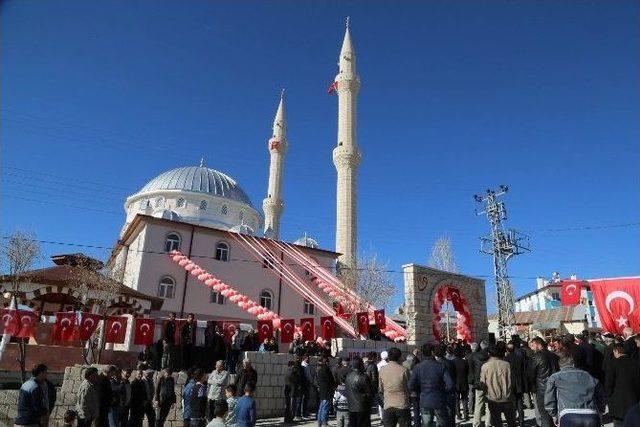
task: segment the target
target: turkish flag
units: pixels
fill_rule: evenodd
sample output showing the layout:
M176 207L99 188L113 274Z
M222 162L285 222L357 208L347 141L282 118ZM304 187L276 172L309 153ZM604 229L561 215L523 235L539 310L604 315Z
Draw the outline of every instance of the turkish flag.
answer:
M224 341L227 343L231 343L232 336L234 335L235 331L239 329L239 322L235 321L224 321L223 324L223 331Z
M106 320L105 333L105 343L116 343L120 344L124 343L128 321L127 317L112 316L108 316Z
M17 334L14 336L21 338L28 338L33 336L36 326L39 320L39 316L35 312L26 310L18 310L19 328Z
M369 319L368 312L360 312L356 314L356 316L358 325L358 331L360 335L364 335L364 336L368 335L369 329Z
M280 339L281 343L291 343L293 340L295 329L295 319L288 319L286 320L282 320L280 325L281 333Z
M315 336L314 318L304 318L300 320L300 327L302 331L302 335L303 341L314 341Z
M335 81L328 87L327 92L328 94L332 94L333 92L337 90L338 86L338 82L336 81Z
M19 328L18 323L18 315L17 310L4 308L0 310L0 332L11 336L15 336L18 332Z
M76 314L73 312L57 312L56 315L56 320L54 326L53 325L52 337L54 341L73 341L76 328Z
M352 315L350 313L346 313L344 308L342 304L338 302L334 302L334 308L336 316L340 317L344 319L350 319Z
M627 278L605 279L592 281L588 281L590 286L603 329L608 332L619 334L627 326L631 327L636 333L640 331L640 312L638 304L640 301L640 277Z
M80 340L84 341L88 341L97 328L101 319L100 315L96 314L81 312L81 319L80 323L78 327L78 335Z
M561 280L561 305L566 306L576 305L580 303L580 297L581 293L582 281L576 280Z
M265 340L273 337L273 322L270 320L258 320L257 324L259 339L261 343Z
M140 345L149 346L153 344L154 340L155 324L155 320L150 318L136 318L134 323L135 327L134 338L134 345Z
M324 317L321 317L321 334L323 339L327 340L331 339L335 337L335 324L334 320L332 316L328 316Z
M384 308L379 310L375 310L374 312L374 316L375 324L380 328L378 329L382 330L386 328L386 319L385 312Z

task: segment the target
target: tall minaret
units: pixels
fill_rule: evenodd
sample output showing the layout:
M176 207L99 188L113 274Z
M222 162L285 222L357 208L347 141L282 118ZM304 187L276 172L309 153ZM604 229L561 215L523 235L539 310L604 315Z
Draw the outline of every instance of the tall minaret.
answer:
M264 229L265 235L271 238L278 239L280 231L280 221L281 215L284 209L284 203L282 199L282 181L283 175L284 159L288 146L286 135L286 127L284 107L284 88L281 92L280 100L273 124L273 134L268 143L268 149L270 153L270 162L268 192L267 196L263 202L263 208L265 216Z
M357 244L357 172L361 159L361 154L358 148L356 134L356 114L357 96L360 86L360 80L356 73L356 59L349 28L349 17L346 21L346 30L339 58L339 72L335 79L335 85L338 96L338 131L337 146L333 151L333 161L337 171L336 252L343 254L338 258L339 268L352 269L356 267Z

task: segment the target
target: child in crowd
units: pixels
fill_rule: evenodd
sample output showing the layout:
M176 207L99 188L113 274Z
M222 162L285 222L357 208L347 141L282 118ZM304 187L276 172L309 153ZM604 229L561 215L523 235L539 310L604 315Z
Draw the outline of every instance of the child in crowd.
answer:
M236 408L237 400L236 395L237 389L235 384L229 384L225 389L225 393L228 410L225 419L225 427L236 427L237 421L237 417Z
M336 427L345 427L348 425L349 415L348 409L349 409L348 403L346 395L346 387L344 383L338 384L338 386L334 394L333 401L333 405L336 412Z

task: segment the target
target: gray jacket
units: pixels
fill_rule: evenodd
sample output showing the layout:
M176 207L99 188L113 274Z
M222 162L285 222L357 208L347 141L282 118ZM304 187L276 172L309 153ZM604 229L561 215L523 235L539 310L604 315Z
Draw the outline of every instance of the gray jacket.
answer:
M602 414L605 409L605 402L604 391L602 385L588 373L583 370L568 366L553 374L547 380L544 403L546 411L553 417L557 417L565 409L590 409Z
M229 382L229 376L228 372L224 370L220 372L216 369L214 369L208 378L208 400L220 400L225 398L224 391Z
M78 388L77 397L76 410L79 419L90 420L97 418L100 409L99 392L97 386L84 379Z

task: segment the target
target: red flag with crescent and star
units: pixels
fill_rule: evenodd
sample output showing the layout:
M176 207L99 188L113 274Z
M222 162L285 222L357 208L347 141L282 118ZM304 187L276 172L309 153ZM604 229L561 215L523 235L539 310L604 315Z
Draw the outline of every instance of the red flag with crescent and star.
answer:
M273 322L270 320L258 320L257 324L259 340L262 343L265 339L269 339L273 337Z
M56 315L56 320L52 332L52 337L54 341L62 342L67 341L73 341L76 329L76 314L73 312L57 312Z
M358 332L359 334L364 336L368 335L369 331L369 317L368 312L360 312L356 314L356 315L358 327Z
M106 320L105 327L105 343L115 343L120 344L124 343L127 328L128 318L123 316L108 316Z
M582 285L582 281L576 280L561 280L561 304L564 306L569 306L576 305L580 303L580 298Z
M386 320L385 311L384 309L374 310L374 316L375 324L380 328L378 329L382 330L386 328Z
M300 321L300 326L302 333L302 337L303 341L313 341L315 338L315 333L314 318L301 318Z
M280 339L281 343L292 343L295 331L295 319L282 319L280 325L281 332Z
M333 81L329 87L328 86L327 92L328 94L332 94L334 92L338 89L338 83L337 81Z
M636 333L640 331L640 277L631 277L627 278L621 278L588 280L603 329L608 332L617 334L622 332L625 327L631 327Z
M154 340L155 324L155 320L150 318L136 318L134 324L135 324L134 343L136 345L144 345L146 346L153 345Z
M321 335L323 339L327 340L331 339L335 337L335 322L332 316L327 316L325 317L321 317Z
M21 338L28 338L33 336L36 327L39 320L39 316L35 312L26 310L18 310L18 330L15 336Z
M239 328L239 322L235 321L224 321L222 325L223 329L223 337L225 342L229 344L230 342L231 344L232 337Z
M10 336L15 336L17 333L19 328L18 323L18 315L17 310L13 309L4 308L0 310L0 334L6 334Z
M100 319L101 321L101 316L97 314L81 312L81 319L78 328L78 335L80 340L85 341L89 340L92 335L96 330L99 325Z

